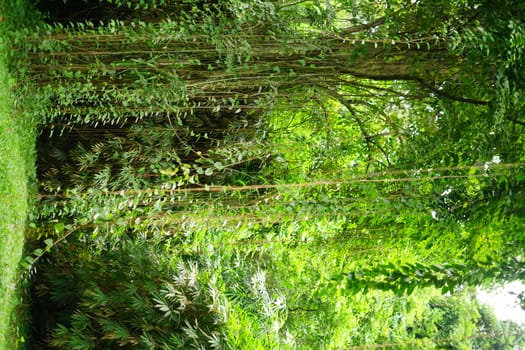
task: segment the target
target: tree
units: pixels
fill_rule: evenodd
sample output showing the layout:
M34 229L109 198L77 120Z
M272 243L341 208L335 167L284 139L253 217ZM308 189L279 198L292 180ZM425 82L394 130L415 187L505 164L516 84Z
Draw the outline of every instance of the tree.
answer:
M35 232L44 238L60 236L55 242L70 243L85 255L100 254L100 265L120 263L111 253L115 242L126 242L136 235L177 249L191 262L206 255L227 266L213 275L229 286L216 293L247 326L224 322L234 344L243 344L252 335L261 348L278 343L284 333L281 297L272 298L281 285L285 300L294 302L290 325L311 319L301 330L314 329L338 312L329 293L365 292L372 289L406 293L429 285L450 291L467 283L478 284L485 280L522 278L521 263L523 236L522 119L524 5L514 1L381 1L236 1L89 1L90 16L55 21L13 34L13 47L25 53L26 61L16 61L31 80L25 92L38 99L44 127L38 144L41 199ZM453 316L449 306L437 303L431 318L443 328L442 315ZM274 290L266 287L264 275L255 269L268 270ZM325 258L315 265L300 261L315 255ZM318 317L305 317L311 305L318 305ZM88 277L97 281L109 279L92 270ZM96 337L111 337L92 325ZM212 317L204 307L199 309L205 321ZM68 332L60 327L61 340L68 342ZM79 299L82 305L92 303L89 295ZM283 264L288 253L295 266ZM325 328L314 334L334 334ZM316 338L309 344L329 344ZM261 341L259 333L273 336ZM304 290L315 284L315 293Z
M317 99L323 107L330 103L339 106L337 120L350 119L369 159L353 174L368 174L372 171L392 170L394 174L407 170L400 179L389 175L380 182L392 181L394 185L362 186L362 194L356 198L381 197L390 206L394 195L403 198L403 204L388 219L370 220L382 228L386 222L396 222L402 212L413 222L413 226L444 227L497 217L501 219L513 214L519 223L522 178L512 169L480 179L500 156L507 162L519 161L522 153L521 121L512 114L520 109L522 62L520 45L524 34L520 26L524 5L502 0L495 9L492 2L413 2L385 1L372 6L364 2L300 2L294 3L229 1L220 5L198 1L184 4L136 3L136 15L122 9L122 19L99 22L48 25L28 35L27 67L41 96L51 102L46 112L51 129L63 129L71 135L58 141L43 136L42 157L41 174L55 182L43 182L50 193L71 189L79 191L95 186L108 191L127 189L153 191L239 180L222 174L248 170L256 158L264 166L265 157L276 152L270 148L260 151L266 140L253 138L264 126L265 110L291 109L307 99ZM424 264L407 270L428 271L431 280L451 288L466 279L459 275L455 281L430 276L442 269ZM492 252L476 253L477 243L469 253L462 254L458 266L474 257L473 264L491 270L484 260ZM435 183L429 186L404 180L414 178L421 167L437 168L426 175ZM160 14L146 22L135 19L150 5ZM441 222L429 224L427 209L429 205ZM503 262L516 255L509 243L509 251L495 261ZM342 201L357 189L351 184L338 198ZM315 176L322 179L333 170L329 165ZM247 138L257 151L240 151L247 145L242 140ZM424 237L431 247L438 229ZM316 196L325 190L310 192L306 185L305 198ZM431 199L411 198L415 190L421 196L433 194ZM460 177L452 186L449 178ZM422 233L410 238L421 240ZM469 242L482 242L475 236ZM518 234L512 244L522 240ZM466 242L455 239L459 247ZM455 268L458 273L470 268ZM275 181L269 175L264 181Z
M522 69L519 43L523 35L520 28L522 5L503 0L493 12L493 2L417 2L385 1L372 6L364 2L253 2L231 1L219 5L204 1L186 2L167 5L153 1L142 5L133 3L138 14L149 5L162 15L145 23L130 14L103 23L93 22L45 27L29 36L28 68L44 99L52 102L46 113L51 128L78 129L70 137L85 139L79 152L90 151L99 140L125 134L135 122L147 120L147 128L171 129L171 138L181 138L188 147L179 147L178 154L195 151L188 161L194 160L214 146L207 141L200 148L190 131L201 140L225 138L218 130L249 125L253 127L264 111L270 108L295 108L310 99L335 101L345 109L344 118L353 120L368 154L366 170L383 169L383 165L405 167L429 166L433 160L445 161L446 166L489 160L495 153L512 162L521 143L519 113ZM485 140L472 150L468 141L479 136ZM113 132L92 131L104 125L112 125ZM389 145L403 145L400 151L387 151ZM101 164L92 166L91 172L100 172ZM100 150L93 150L93 158L100 158ZM117 146L124 149L134 147L129 143ZM123 163L113 172L129 168Z
M510 321L501 321L495 317L493 309L489 306L477 303L474 290L464 290L454 295L443 295L431 298L428 302L424 311L420 318L416 317L414 324L409 326L409 334L417 339L427 339L432 341L438 349L513 349L522 343L523 326Z
M492 3L438 2L406 2L388 1L373 6L360 2L335 1L322 4L314 1L293 3L230 1L221 6L213 5L200 9L197 1L190 13L174 4L156 7L167 19L153 22L110 21L107 25L92 23L45 29L36 33L30 43L38 51L31 55L29 68L38 84L52 88L57 104L52 109L54 115L68 115L80 122L119 123L130 117L138 118L150 115L235 108L239 113L251 111L268 98L312 88L356 110L367 105L361 97L372 92L391 92L395 97L420 98L434 95L448 100L484 106L489 104L487 93L499 77L491 65L504 63L503 73L509 70L520 75L519 50L514 46L522 33L513 24L503 30L506 20L518 25L522 6L503 0L497 14L506 16L497 19L492 10ZM388 90L383 81L408 81L419 85L418 93L403 83ZM342 85L357 93L356 98L348 99L341 92ZM481 50L488 50L489 57L479 56ZM504 48L510 51L507 58L500 51ZM482 34L481 39L473 40L475 34ZM74 94L74 100L63 98ZM458 92L460 86L464 96Z

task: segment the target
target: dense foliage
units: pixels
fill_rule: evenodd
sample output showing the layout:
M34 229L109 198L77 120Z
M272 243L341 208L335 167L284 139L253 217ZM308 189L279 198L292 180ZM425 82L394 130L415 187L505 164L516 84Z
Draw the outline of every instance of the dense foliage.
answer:
M525 29L525 5L518 1L277 1L49 0L40 2L41 21L12 33L11 42L18 59L11 64L22 82L20 92L31 111L41 117L37 167L39 193L33 221L27 267L33 275L34 347L68 349L118 348L349 349L373 344L410 349L509 348L524 341L521 326L495 320L488 310L476 302L468 286L523 279L524 173L523 100Z

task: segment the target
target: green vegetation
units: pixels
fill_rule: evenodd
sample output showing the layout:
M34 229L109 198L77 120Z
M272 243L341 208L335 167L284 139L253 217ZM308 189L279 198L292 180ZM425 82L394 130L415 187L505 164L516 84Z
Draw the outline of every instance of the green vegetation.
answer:
M28 247L21 262L30 283L25 301L32 316L27 343L31 349L359 349L378 346L402 349L510 349L525 342L523 327L498 320L474 299L474 286L524 279L525 204L524 89L525 5L511 1L284 1L42 0L32 12L20 1L1 9L25 18L24 25L2 32L2 44L8 48L3 67L16 79L5 79L5 135L17 140L1 143L13 155L5 160L7 195L18 208L5 212L13 218L7 240L18 236L17 254L4 263L14 269L7 286L16 285L24 228ZM28 180L34 179L32 156L35 140L29 114L38 119L35 195L28 195ZM21 298L13 294L5 299L10 306ZM3 342L20 341L23 335L14 334ZM29 198L35 203L26 224Z
M2 277L0 281L0 349L16 349L18 344L23 341L27 321L21 312L23 300L23 292L17 287L21 274L19 263L23 257L24 237L29 211L29 204L34 190L29 184L34 181L34 170L35 156L34 152L35 132L35 123L23 110L17 99L13 89L16 83L8 70L7 64L9 59L10 44L7 38L8 28L12 28L13 22L12 13L4 3L0 7L0 53L0 186L0 242L0 266L2 266Z
M0 215L2 219L0 226L2 245L0 257L3 269L0 293L1 304L0 309L0 346L7 348L7 344L15 338L8 331L10 327L10 320L16 306L17 300L15 293L15 286L19 276L18 263L22 257L24 243L24 231L28 209L27 205L28 199L26 170L25 165L27 164L23 154L25 150L21 148L20 135L20 126L13 115L12 105L13 101L10 91L12 81L8 75L3 61L0 70L0 77L2 84L0 91L0 103L1 107L0 118L0 140L2 157L1 162L0 186L2 203L0 210Z

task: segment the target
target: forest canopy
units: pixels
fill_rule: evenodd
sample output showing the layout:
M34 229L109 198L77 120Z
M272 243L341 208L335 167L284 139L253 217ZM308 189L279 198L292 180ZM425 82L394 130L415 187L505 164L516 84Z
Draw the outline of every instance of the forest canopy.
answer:
M20 82L18 92L27 112L38 116L37 191L29 244L32 253L25 265L32 276L33 340L40 348L77 349L111 348L354 349L390 343L401 349L490 349L524 343L520 325L495 320L491 312L476 302L473 287L524 279L524 91L525 5L522 1L426 0L341 1L75 0L64 1L40 0L32 21L11 32L12 68Z

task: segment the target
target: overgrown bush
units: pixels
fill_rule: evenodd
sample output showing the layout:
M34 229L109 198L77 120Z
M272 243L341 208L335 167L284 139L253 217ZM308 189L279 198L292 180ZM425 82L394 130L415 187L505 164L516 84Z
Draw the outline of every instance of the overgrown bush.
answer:
M96 253L89 247L90 239L79 240L73 239L59 246L37 266L38 273L33 286L33 311L36 342L43 348L70 349L159 349L220 348L223 340L220 331L221 321L219 315L210 309L211 301L209 285L209 274L199 271L203 268L198 258L188 256L184 259L167 250L161 243L139 237L124 237L120 240L107 242L107 247Z

